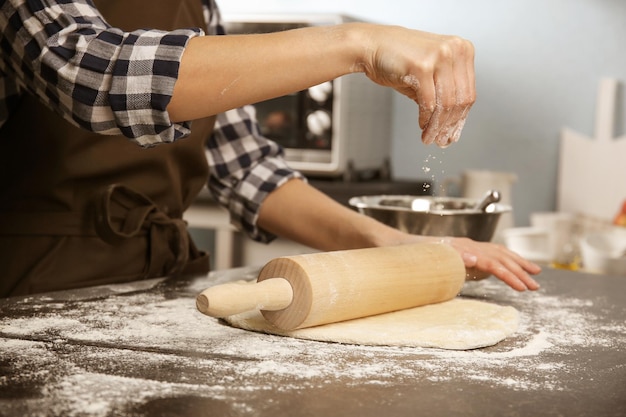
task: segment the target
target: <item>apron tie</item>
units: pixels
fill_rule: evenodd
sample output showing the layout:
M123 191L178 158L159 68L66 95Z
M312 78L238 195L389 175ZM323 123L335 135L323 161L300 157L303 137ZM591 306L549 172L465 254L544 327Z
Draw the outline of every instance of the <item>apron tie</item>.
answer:
M148 247L149 258L146 272L149 276L162 275L177 275L181 273L189 260L190 240L185 221L179 218L171 218L154 203L150 198L123 185L113 184L102 191L96 203L96 211L95 228L97 233L105 242L115 245L127 239L148 235Z

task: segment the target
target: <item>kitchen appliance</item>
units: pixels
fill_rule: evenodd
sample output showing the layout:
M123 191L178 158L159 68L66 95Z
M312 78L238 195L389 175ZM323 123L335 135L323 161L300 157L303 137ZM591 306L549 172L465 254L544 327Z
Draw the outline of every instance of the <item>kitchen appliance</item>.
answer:
M380 195L378 196L365 196L353 197L348 203L360 212L388 225L399 229L407 233L432 236L445 236L468 237L478 241L491 241L501 215L510 212L511 207L505 204L493 203L485 210L479 210L475 207L482 199L477 199L454 197L427 197L408 195Z
M355 178L376 176L389 177L392 90L374 83L361 73L344 76L298 92L254 104L257 119L264 135L283 146L287 162L294 168L310 176ZM226 33L233 34L268 33L305 27L339 24L358 20L349 16L336 14L224 14Z

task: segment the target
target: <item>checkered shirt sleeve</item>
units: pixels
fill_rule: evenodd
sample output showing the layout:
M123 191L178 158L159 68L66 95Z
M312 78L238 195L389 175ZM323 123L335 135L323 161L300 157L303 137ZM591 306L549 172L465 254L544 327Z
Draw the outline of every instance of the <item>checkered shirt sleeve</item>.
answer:
M122 134L143 146L172 141L190 134L190 123L172 123L166 111L178 73L180 58L189 39L204 34L202 29L190 29L167 32L155 30L140 30L128 33L108 25L90 0L0 0L0 126L8 119L13 104L26 92L37 95L42 101L73 124L101 134ZM259 229L256 224L261 203L270 192L293 178L304 178L301 174L289 168L282 157L282 148L261 136L251 107L230 111L218 116L214 133L207 142L206 153L210 168L209 189L216 199L230 211L232 223L255 240L269 243L275 236ZM202 0L206 24L205 32L210 35L225 34L215 0Z
M215 129L207 144L207 157L210 169L209 189L216 199L229 210L232 224L253 239L260 242L269 242L276 237L257 227L258 212L261 204L269 193L293 178L305 179L302 174L288 167L282 155L282 148L274 142L261 136L255 116L254 110L250 105L218 115Z
M208 187L214 198L230 212L231 223L239 230L245 233L254 240L267 243L276 237L257 226L258 212L263 201L268 194L291 179L298 178L307 181L302 174L288 167L283 157L283 150L278 144L263 137L260 132L253 106L245 106L224 113L217 116L214 132L207 142L206 153L210 171ZM225 33L218 7L213 0L205 0L205 19L208 25L208 34L221 35Z
M26 91L36 95L47 105L73 124L103 134L122 134L144 146L160 142L170 142L189 133L189 124L172 123L166 111L178 73L180 58L189 39L203 33L200 28L171 31L141 30L128 33L109 26L89 0L8 0L0 2L0 49L2 56L0 63L0 126L9 118L12 104Z

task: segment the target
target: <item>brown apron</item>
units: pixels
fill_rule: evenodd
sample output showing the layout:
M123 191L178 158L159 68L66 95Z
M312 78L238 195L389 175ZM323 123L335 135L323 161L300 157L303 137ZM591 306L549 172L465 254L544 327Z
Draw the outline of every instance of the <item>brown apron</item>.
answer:
M150 148L142 148L123 137L98 135L71 125L30 95L24 94L10 118L0 130L0 296L23 294L190 273L207 273L209 268L208 255L197 250L188 234L182 215L207 181L208 171L204 145L213 128L214 118L194 121L191 135L172 144L163 144ZM151 27L165 30L205 26L200 0L95 0L100 10L111 24L127 30Z

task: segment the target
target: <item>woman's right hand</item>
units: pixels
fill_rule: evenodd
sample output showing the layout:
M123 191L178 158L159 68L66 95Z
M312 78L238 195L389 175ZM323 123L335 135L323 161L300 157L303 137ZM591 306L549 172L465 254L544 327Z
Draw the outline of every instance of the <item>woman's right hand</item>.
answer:
M467 115L476 98L474 66L474 49L472 43L457 36L447 36L393 26L361 25L355 24L356 31L362 31L359 37L363 43L362 56L356 65L372 80L379 84L391 87L415 101L419 107L419 124L422 129L422 141L426 144L436 143L438 146L445 147L458 140Z

